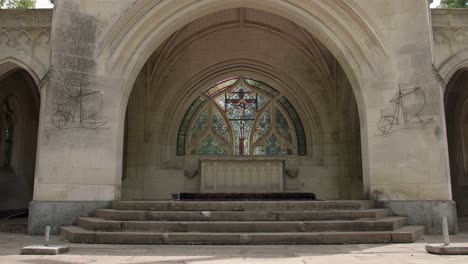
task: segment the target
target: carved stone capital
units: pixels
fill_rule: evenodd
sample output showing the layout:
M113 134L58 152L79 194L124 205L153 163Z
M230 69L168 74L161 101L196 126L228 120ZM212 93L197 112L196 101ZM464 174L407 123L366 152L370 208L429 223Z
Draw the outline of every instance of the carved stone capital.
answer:
M285 170L286 175L290 178L296 178L299 174L299 169L297 168L289 168Z
M188 178L193 178L198 174L198 170L184 170L184 176Z

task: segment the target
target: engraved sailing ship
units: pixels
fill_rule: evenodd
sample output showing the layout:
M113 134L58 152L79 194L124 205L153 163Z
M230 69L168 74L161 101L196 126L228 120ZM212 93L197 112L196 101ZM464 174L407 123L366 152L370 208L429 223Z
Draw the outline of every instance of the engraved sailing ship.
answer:
M404 129L424 128L435 119L431 117L424 117L422 113L426 105L426 96L422 88L417 86L415 87L409 87L405 84L400 84L398 91L389 102L393 104L393 107L381 110L381 117L378 123L378 129L381 135L388 135Z
M101 110L103 106L103 99L100 91L80 88L77 93L68 97L62 102L56 104L56 110L51 120L53 125L59 130L76 128L93 129L97 130L102 129L107 129L106 125L108 121L97 120L97 115Z

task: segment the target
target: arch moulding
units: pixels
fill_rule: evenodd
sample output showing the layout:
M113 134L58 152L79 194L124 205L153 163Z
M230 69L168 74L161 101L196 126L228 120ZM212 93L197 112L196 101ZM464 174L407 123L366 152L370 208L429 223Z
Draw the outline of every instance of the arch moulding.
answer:
M447 86L452 78L459 70L464 68L468 68L468 50L463 50L445 61L439 66L437 70L444 83L445 87L443 87L444 91L447 87L445 86Z
M108 76L112 76L122 82L120 108L116 114L117 128L117 146L123 146L124 124L127 102L136 79L143 66L154 51L175 32L192 21L204 16L226 9L237 8L250 8L262 10L288 19L302 27L326 46L341 65L353 89L358 107L361 126L363 168L368 168L367 129L367 120L363 92L370 78L377 78L380 73L389 72L382 68L391 66L377 63L388 57L387 49L379 37L371 20L359 7L353 0L318 0L314 1L284 0L259 1L255 0L206 0L164 1L142 0L133 4L106 35L99 41L101 45L96 49L95 57L98 64L98 71ZM369 177L367 169L363 169L364 182Z

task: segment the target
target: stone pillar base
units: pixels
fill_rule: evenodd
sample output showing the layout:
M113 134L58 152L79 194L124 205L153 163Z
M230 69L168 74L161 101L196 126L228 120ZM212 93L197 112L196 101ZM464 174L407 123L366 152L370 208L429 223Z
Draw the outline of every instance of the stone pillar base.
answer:
M409 201L401 200L383 200L378 202L384 207L391 209L394 215L408 216L409 225L422 225L426 226L426 232L429 234L442 234L442 217L448 217L449 231L452 234L456 234L458 230L457 223L457 214L455 202L451 200L407 200Z
M111 205L111 201L31 201L29 205L29 212L28 233L32 235L41 235L45 233L46 226L51 226L51 234L58 234L60 226L68 225L72 225L78 217L82 217L91 216L96 209L105 208L109 208Z

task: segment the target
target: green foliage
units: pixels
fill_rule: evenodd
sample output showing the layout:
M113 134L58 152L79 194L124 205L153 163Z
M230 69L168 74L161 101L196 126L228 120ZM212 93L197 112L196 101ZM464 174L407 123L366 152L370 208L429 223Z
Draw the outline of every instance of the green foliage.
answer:
M0 0L0 8L15 9L30 9L35 8L35 6L36 0Z
M468 0L442 0L440 6L439 4L439 8L468 8Z

